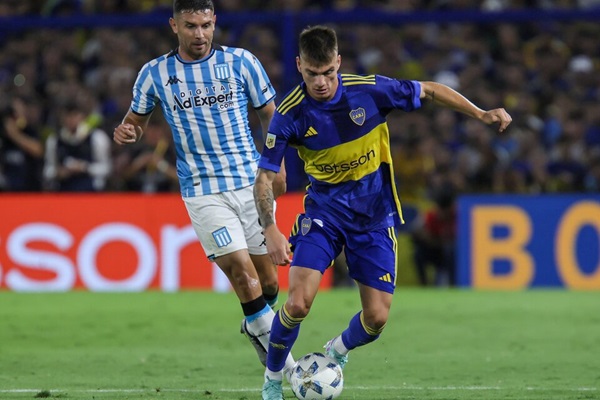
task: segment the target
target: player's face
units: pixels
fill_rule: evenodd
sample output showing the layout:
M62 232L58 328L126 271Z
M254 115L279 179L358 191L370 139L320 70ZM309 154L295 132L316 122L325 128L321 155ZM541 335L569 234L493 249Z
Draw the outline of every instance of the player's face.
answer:
M341 62L341 56L339 55L332 58L330 62L323 65L317 66L308 59L297 56L297 67L302 76L307 88L308 94L317 101L330 101L334 97L338 87L338 80L337 75Z
M212 11L208 9L194 12L181 12L169 20L173 32L177 35L179 44L179 54L185 60L191 61L201 59L210 53L215 27L216 17Z

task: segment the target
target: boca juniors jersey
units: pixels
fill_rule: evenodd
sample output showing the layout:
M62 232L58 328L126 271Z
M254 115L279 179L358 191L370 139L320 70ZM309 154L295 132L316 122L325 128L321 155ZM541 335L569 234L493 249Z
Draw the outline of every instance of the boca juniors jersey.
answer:
M239 189L254 184L259 154L255 147L248 122L248 103L258 109L274 99L275 91L260 62L246 49L214 45L208 57L195 61L185 61L174 51L151 61L144 65L139 73L133 90L132 111L143 116L153 111L159 103L172 130L177 157L177 171L183 197L190 197Z
M286 95L279 105L271 123L259 165L263 169L278 171L287 146L292 146L297 149L310 183L305 200L305 211L312 217L333 215L335 220L345 228L362 229L389 227L403 222L399 201L394 182L389 133L386 117L394 109L411 111L420 107L421 86L417 81L398 80L376 75L358 75L342 74L338 76L339 85L333 100L326 102L319 102L308 96L304 82Z

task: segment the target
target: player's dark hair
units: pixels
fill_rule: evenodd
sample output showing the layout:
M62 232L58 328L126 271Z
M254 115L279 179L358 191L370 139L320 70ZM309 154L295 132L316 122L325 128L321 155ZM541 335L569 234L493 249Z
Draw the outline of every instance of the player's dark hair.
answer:
M173 0L173 14L175 15L182 12L194 12L208 9L214 12L214 4L212 0Z
M338 49L337 36L334 30L328 27L320 25L306 28L301 32L299 39L299 48L300 56L306 59L317 66L320 66L329 63L338 53Z

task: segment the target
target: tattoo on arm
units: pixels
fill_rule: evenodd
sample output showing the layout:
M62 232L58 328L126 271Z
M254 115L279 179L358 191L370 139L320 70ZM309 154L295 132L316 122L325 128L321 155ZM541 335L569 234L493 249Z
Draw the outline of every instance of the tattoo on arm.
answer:
M432 102L436 101L435 100L435 91L431 91L430 93L426 93L426 98Z
M263 190L259 190L259 194L256 200L256 204L262 228L264 229L271 225L275 224L274 217L274 209L273 211L274 197L273 190L265 185L261 185Z

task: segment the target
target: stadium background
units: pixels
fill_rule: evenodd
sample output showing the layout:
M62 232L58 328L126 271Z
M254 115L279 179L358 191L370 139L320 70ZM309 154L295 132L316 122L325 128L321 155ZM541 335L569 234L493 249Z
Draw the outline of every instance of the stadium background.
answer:
M499 136L492 128L429 105L417 113L391 115L392 148L398 185L408 222L400 235L400 285L416 285L414 231L425 212L433 207L440 188L451 186L458 196L458 234L452 243L456 250L458 285L513 289L534 286L562 286L585 289L600 289L600 199L600 9L596 1L260 1L215 1L218 15L216 42L248 48L262 61L280 96L300 81L295 66L297 32L307 24L326 23L335 26L339 34L342 72L377 73L399 78L440 81L454 87L483 108L505 107L514 119L508 133ZM19 175L10 170L7 141L4 135L0 149L2 168L0 204L0 288L18 290L142 290L156 287L167 291L209 287L226 290L189 235L173 176L152 165L133 172L129 167L139 156L165 146L162 160L169 162L169 133L159 113L152 123L155 134L144 136L146 142L131 148L111 148L111 171L100 194L56 193L56 183L44 176L44 156L27 156ZM39 145L60 128L59 114L73 100L86 111L88 123L110 134L129 106L132 83L142 63L175 47L175 39L168 28L171 1L6 1L0 4L0 99L3 120L15 98L26 103L25 119ZM281 202L279 224L286 224L299 209L300 193L307 182L292 150L287 158L289 193ZM476 216L485 214L506 215L499 219L478 223ZM251 121L259 149L262 134L258 120ZM342 274L331 278L336 284L348 285ZM489 279L479 280L475 260ZM179 240L170 250L169 237Z

